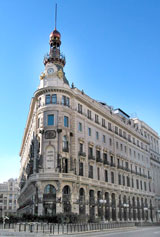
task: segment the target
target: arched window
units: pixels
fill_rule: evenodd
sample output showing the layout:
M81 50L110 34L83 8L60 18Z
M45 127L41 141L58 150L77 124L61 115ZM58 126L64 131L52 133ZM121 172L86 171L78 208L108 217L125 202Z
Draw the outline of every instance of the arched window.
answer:
M54 186L49 184L45 187L44 192L44 194L56 194L56 190Z
M62 191L62 195L63 207L64 213L68 213L71 212L71 206L70 202L71 198L71 193L70 188L67 184L66 187L65 185Z

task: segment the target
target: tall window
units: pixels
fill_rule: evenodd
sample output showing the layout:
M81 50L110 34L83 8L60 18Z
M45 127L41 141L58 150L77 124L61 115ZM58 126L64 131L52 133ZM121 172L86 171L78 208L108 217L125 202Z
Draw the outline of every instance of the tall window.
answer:
M112 126L110 122L108 122L108 130L112 131Z
M54 94L52 96L52 104L57 104L57 96L58 95Z
M67 116L64 116L64 127L69 127L69 120Z
M46 95L46 104L50 104L50 95Z
M91 136L91 128L88 128L88 136Z
M97 179L100 180L100 168L98 166L97 171Z
M62 96L62 104L66 106L70 106L70 101L68 97L66 96Z
M136 179L136 186L138 190L139 188L139 181L140 180Z
M111 183L114 183L114 172L111 171Z
M93 148L92 147L88 147L88 156L92 157L93 155Z
M80 150L79 150L81 154L83 151L83 143L80 143Z
M91 119L91 111L89 110L87 110L87 115L88 119Z
M102 118L102 127L105 127L105 119Z
M80 104L78 104L78 112L82 114L82 105Z
M109 145L112 146L112 140L113 139L109 138Z
M99 117L96 113L95 115L95 122L98 123L99 123Z
M81 133L82 129L82 123L80 121L78 124L78 131L80 131Z
M118 184L121 185L121 174L118 174Z
M109 171L105 170L105 182L108 182L108 172Z
M99 134L97 130L96 132L96 138L98 141L99 138Z
M106 137L107 136L103 135L103 143L107 142L106 141Z
M89 165L89 178L93 178L93 166Z
M54 115L52 114L50 115L48 115L48 122L47 123L49 126L54 125Z
M65 136L67 135L63 136L63 151L68 152L69 151L68 144L67 136Z
M79 175L82 176L83 176L83 163L81 161L79 164Z

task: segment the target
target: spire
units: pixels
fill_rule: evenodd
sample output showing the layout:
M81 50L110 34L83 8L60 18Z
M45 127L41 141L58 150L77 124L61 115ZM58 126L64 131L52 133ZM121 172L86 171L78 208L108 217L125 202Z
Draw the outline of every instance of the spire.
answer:
M57 4L56 2L55 9L55 29L56 31L57 21Z
M66 65L65 64L65 58L60 52L61 38L61 34L58 32L57 27L57 3L55 6L55 29L51 32L50 37L50 42L49 40L50 48L50 52L48 56L44 58L44 63L46 66L47 62L51 62L59 64L62 66Z

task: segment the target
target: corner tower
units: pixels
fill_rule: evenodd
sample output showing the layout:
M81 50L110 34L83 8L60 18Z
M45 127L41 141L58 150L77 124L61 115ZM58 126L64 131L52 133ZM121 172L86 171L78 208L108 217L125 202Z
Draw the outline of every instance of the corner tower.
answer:
M56 22L57 16L56 18L57 12L57 8L56 6L55 21L55 28L50 34L49 40L50 50L48 54L46 56L45 54L44 61L45 69L42 73L40 77L40 84L39 89L44 87L53 86L61 86L68 87L69 85L69 83L65 76L64 70L63 69L66 63L65 57L61 52L60 48L61 44L61 36L60 32L56 29Z

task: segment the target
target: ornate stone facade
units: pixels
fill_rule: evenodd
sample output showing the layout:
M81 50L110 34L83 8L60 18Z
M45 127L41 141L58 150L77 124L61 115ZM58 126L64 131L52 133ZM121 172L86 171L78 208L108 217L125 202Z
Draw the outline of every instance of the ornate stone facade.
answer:
M155 194L156 190L153 182L156 178L154 180L153 161L151 155L152 148L150 138L145 132L156 139L154 152L159 158L159 138L156 132L155 132L141 121L137 119L132 119L120 109L114 110L104 103L98 102L88 96L82 91L78 90L74 85L70 87L63 70L65 63L65 59L60 53L60 33L55 29L50 36L50 54L44 59L45 69L40 78L40 85L32 100L23 139L20 153L21 159L20 184L21 191L19 198L19 213L29 213L41 215L51 215L62 212L72 212L87 216L92 222L96 217L102 220L115 221L154 221L156 217L155 202Z

